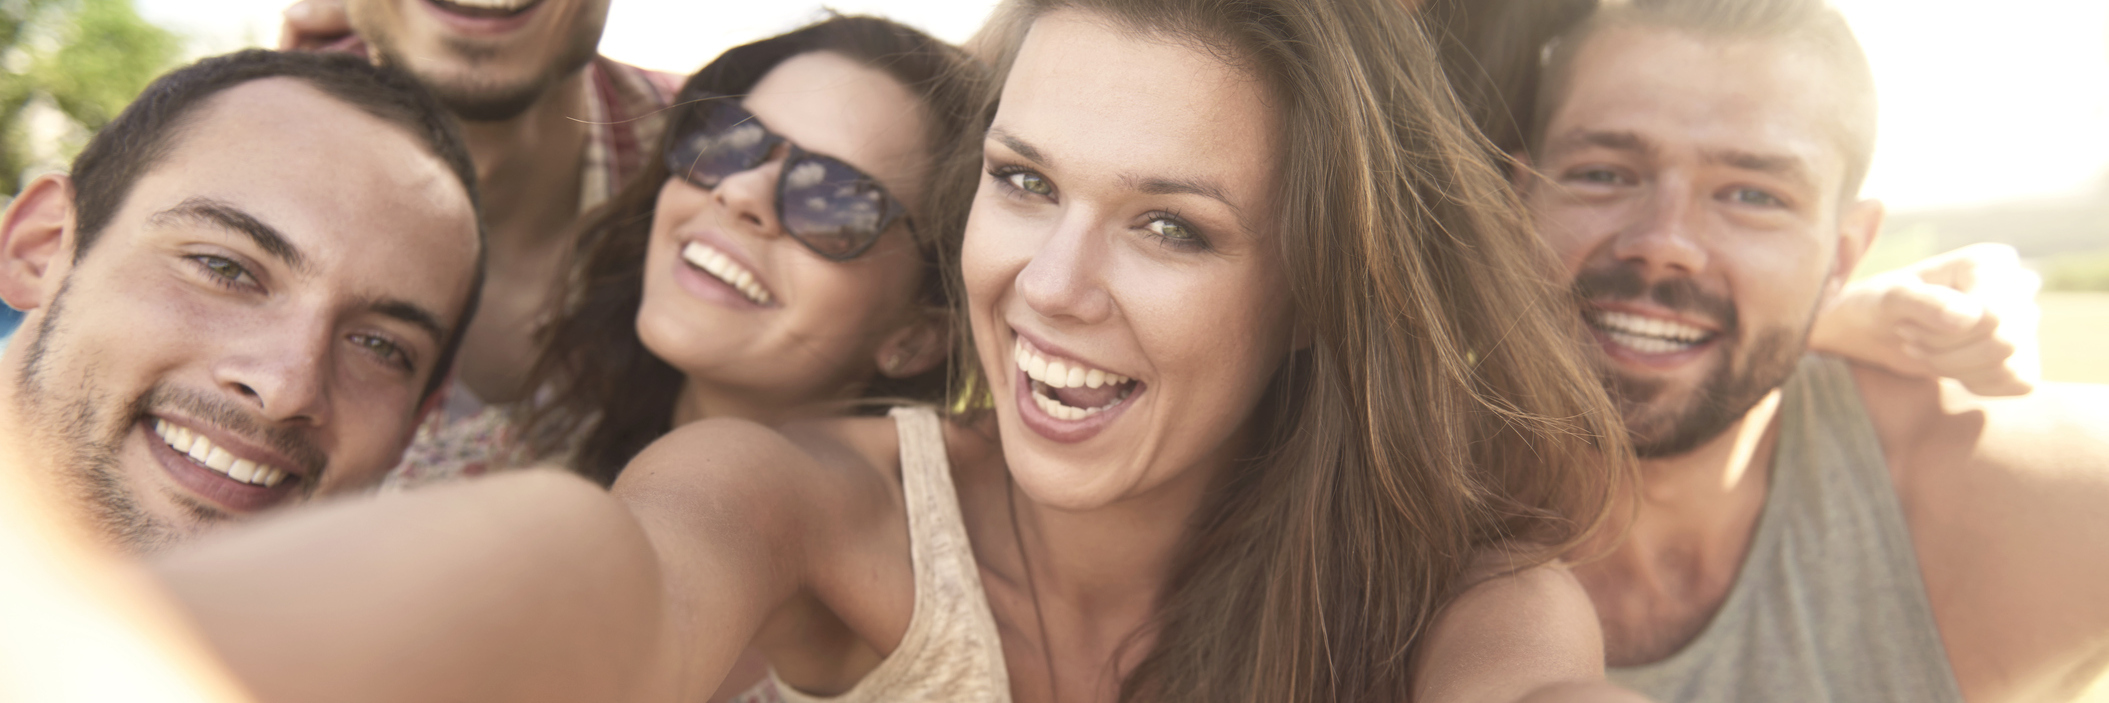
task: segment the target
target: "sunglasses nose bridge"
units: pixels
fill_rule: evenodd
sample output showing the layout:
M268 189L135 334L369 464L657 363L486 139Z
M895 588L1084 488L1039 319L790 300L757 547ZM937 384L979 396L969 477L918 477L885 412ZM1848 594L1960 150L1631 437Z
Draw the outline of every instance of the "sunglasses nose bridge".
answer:
M782 234L779 218L779 186L782 158L771 157L751 167L725 176L711 191L711 196L732 220L744 225L741 229L755 236L773 238Z

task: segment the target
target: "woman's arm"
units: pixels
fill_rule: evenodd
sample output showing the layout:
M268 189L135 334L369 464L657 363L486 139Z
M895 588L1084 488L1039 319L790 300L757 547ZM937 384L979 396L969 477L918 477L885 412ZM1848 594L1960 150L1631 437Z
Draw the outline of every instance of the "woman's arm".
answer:
M1645 703L1646 698L1605 681L1602 633L1592 604L1580 584L1565 567L1553 563L1476 583L1445 607L1419 648L1414 700L1435 703L1548 703L1552 701Z
M171 595L188 611L200 631L260 701L663 700L668 671L661 619L662 601L656 559L641 529L617 501L584 480L552 472L521 472L376 499L333 503L234 530L158 560L155 565Z
M618 490L653 498L633 508L581 478L548 471L511 473L408 493L329 504L231 530L156 561L161 580L232 670L263 701L672 701L706 697L765 618L798 587L796 546L778 543L794 477L811 472L753 470L793 449L772 431L741 423L704 423L661 440L641 456Z

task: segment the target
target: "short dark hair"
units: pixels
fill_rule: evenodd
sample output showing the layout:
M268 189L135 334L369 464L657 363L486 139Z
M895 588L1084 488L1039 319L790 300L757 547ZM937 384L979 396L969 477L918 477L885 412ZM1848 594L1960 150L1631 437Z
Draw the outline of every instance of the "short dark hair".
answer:
M1623 2L1605 2L1574 30L1554 40L1546 49L1543 74L1529 138L1534 151L1539 146L1552 113L1565 90L1574 55L1588 38L1607 28L1626 26L1656 27L1687 32L1708 38L1786 43L1819 60L1839 101L1833 135L1847 164L1841 192L1849 200L1857 195L1871 163L1875 143L1877 105L1871 68L1861 46L1841 14L1823 0L1630 0Z
M94 136L72 164L71 175L75 192L76 224L75 262L84 258L125 201L136 182L173 152L181 135L204 102L223 91L254 80L281 77L297 79L361 111L405 130L458 177L474 211L480 212L474 165L453 121L440 103L406 74L348 55L252 49L205 59L162 76ZM478 250L469 296L421 397L430 397L444 381L479 302L485 266L483 225L479 214L477 221Z
M1876 133L1875 89L1868 60L1844 18L1823 0L1427 0L1422 13L1441 41L1445 67L1480 127L1503 152L1532 152L1540 148L1547 122L1563 96L1575 52L1600 30L1621 26L1659 27L1692 33L1707 38L1784 42L1822 61L1824 75L1832 80L1841 105L1834 128L1847 168L1842 188L1847 199L1857 195L1872 158Z

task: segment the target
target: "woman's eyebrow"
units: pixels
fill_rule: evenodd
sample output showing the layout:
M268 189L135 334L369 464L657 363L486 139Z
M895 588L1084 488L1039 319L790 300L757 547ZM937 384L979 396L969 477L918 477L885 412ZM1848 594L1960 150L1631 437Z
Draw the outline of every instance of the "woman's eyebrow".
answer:
M1021 138L1006 131L999 127L991 127L988 133L989 137L994 139L1021 157L1027 160L1043 166L1052 166L1052 162L1039 150Z
M1182 178L1146 177L1127 175L1122 177L1123 185L1150 195L1196 195L1219 201L1242 217L1242 209L1232 202L1219 185L1203 179Z

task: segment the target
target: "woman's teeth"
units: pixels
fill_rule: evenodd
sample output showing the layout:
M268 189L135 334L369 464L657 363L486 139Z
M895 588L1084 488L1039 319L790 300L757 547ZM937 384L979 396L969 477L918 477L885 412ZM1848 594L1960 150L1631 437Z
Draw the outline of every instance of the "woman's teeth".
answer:
M692 241L683 247L681 255L686 262L724 282L758 305L770 305L774 297L761 286L752 272L719 250L697 241Z
M1621 345L1643 353L1660 354L1684 350L1709 338L1712 334L1704 329L1675 322L1621 312L1597 311L1589 317L1590 323Z
M1118 374L1084 366L1077 362L1046 358L1030 347L1021 338L1014 344L1014 360L1033 383L1032 396L1037 406L1053 418L1065 420L1080 420L1117 406L1132 394L1134 388L1132 379ZM1111 393L1085 394L1106 396L1104 402L1090 407L1076 407L1064 402L1062 389L1098 389L1102 388L1115 391Z
M192 458L194 462L241 482L268 487L276 486L289 476L288 472L243 459L235 459L231 453L215 445L203 435L156 418L153 429L171 448Z

